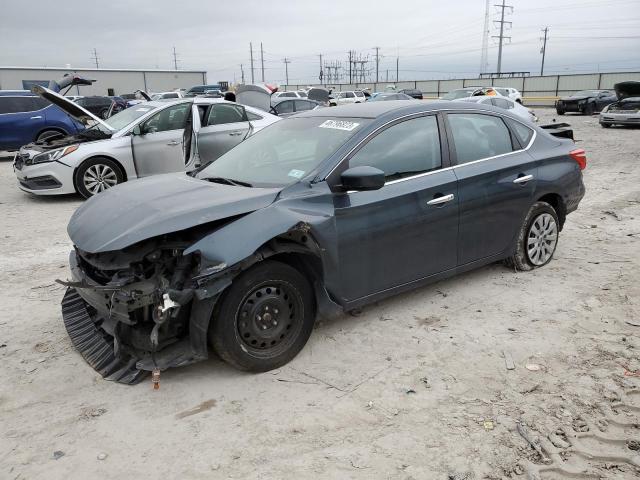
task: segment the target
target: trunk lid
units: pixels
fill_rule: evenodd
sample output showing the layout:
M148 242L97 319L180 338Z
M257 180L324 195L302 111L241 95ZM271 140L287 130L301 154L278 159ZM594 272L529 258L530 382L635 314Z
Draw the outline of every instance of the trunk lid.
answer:
M74 102L47 88L39 85L34 85L31 90L31 91L57 106L64 111L74 119L83 125L87 128L99 124L109 131L115 132L115 130L99 118L90 112Z
M625 82L621 82L614 85L614 89L619 100L622 100L626 98L640 97L640 81L627 81Z

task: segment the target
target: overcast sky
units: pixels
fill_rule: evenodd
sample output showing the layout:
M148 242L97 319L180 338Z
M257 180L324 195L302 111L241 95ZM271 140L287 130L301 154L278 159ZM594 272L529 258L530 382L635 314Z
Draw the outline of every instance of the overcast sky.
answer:
M179 69L207 70L209 81L240 79L240 64L244 64L246 80L250 80L249 42L253 41L256 82L260 80L260 41L264 45L265 81L285 83L284 57L289 57L289 83L317 83L320 53L327 62L338 61L347 66L347 51L352 50L370 59L371 77L375 75L375 46L380 47L380 80L395 79L396 59L399 55L399 80L476 76L479 72L485 7L485 0L411 0L378 2L355 0L288 1L238 0L232 2L158 0L143 2L128 0L90 1L2 0L0 8L0 66L70 66L78 68L94 66L92 48L97 50L101 68L173 68L173 49L175 45ZM508 0L515 10L507 10L506 19L514 23L506 33L512 37L512 44L504 47L502 70L540 72L541 27L550 27L545 73L626 70L640 70L640 0ZM496 71L497 49L495 39L489 39L489 71ZM491 7L492 20L498 17L499 8ZM491 35L497 35L497 29L491 25Z

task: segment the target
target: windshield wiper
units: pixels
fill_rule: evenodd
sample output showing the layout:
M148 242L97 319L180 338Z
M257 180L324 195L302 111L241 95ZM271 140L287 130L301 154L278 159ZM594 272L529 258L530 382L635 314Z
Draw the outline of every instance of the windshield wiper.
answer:
M205 180L216 183L226 184L228 185L237 186L252 187L252 184L245 182L237 180L230 179L222 177L204 177L203 180Z

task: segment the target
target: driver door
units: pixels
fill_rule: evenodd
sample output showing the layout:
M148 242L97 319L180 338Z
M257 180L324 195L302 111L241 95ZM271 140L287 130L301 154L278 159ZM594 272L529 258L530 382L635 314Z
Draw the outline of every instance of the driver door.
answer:
M132 148L134 163L138 177L142 177L156 174L183 171L185 166L182 144L184 127L190 111L191 103L182 103L165 108L151 117L140 125L140 133L132 135Z
M206 113L199 132L197 141L198 147L198 152L202 163L213 161L244 140L249 132L249 123L244 108L239 105L228 103L214 103Z

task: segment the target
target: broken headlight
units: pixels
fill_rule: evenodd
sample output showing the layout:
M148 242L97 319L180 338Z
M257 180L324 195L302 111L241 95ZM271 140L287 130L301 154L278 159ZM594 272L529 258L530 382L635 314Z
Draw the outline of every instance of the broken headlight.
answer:
M32 164L36 164L50 162L55 161L77 150L79 145L72 145L66 147L54 150L49 151L39 154L35 156L31 159L25 162L27 165Z

